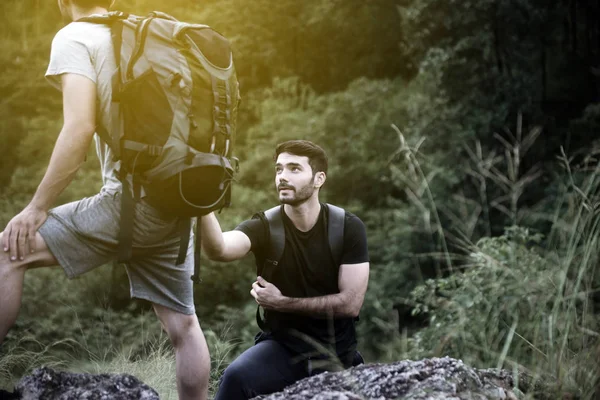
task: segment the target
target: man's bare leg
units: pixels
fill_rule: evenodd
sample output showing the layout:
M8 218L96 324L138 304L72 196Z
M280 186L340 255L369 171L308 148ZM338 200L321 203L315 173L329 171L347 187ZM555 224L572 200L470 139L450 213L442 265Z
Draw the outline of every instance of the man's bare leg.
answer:
M0 248L0 344L4 340L9 330L14 324L18 315L21 304L22 293L24 277L26 271L31 265L40 266L47 266L56 265L57 261L51 253L41 235L36 232L36 252L32 254L27 255L23 261L11 261L9 253L5 252ZM2 241L3 233L0 233L0 244Z
M154 303L154 308L164 329L167 333L175 349L177 385L180 400L207 400L210 369L210 357L207 344L196 315L185 315Z

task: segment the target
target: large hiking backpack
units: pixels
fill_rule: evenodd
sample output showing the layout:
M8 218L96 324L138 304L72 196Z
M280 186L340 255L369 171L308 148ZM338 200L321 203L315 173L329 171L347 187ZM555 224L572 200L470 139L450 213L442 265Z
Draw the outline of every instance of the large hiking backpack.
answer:
M264 276L265 269L277 268L282 257L285 247L285 231L284 222L282 214L284 211L283 205L279 205L256 215L266 224L268 231L269 243L266 256L264 260L257 259L257 275L261 276L270 281L270 275ZM328 243L333 260L336 265L340 265L343 256L345 217L345 209L327 203L324 205L327 209L327 225ZM260 329L264 331L268 330L268 325L260 311L259 305L256 312L256 320Z
M97 133L111 147L116 159L121 161L120 178L123 184L119 261L127 261L131 255L131 230L133 219L133 198L139 198L142 187L149 203L166 213L182 217L201 216L230 205L232 176L237 168L237 160L232 155L235 143L237 109L239 101L239 84L236 75L229 41L208 26L181 22L164 13L154 12L145 17L118 12L111 12L105 15L87 17L77 21L106 24L110 26L118 71L114 76L110 123L98 122ZM185 260L190 228L188 218L181 218L183 222L181 228L182 238L178 264ZM133 188L129 186L128 176L132 176Z

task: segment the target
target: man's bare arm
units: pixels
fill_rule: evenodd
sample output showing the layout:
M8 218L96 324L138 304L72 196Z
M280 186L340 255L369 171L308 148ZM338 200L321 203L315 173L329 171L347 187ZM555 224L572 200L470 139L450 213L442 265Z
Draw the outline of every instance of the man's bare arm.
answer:
M356 317L361 309L368 284L369 270L369 262L357 264L345 264L340 267L338 282L340 293L324 296L304 298L292 298L283 296L277 287L260 277L253 285L251 292L259 304L265 308L283 312L289 312L315 316Z
M4 251L10 251L11 260L23 259L27 253L35 251L34 243L35 233L47 218L47 212L59 196L72 180L84 160L95 130L96 96L96 84L89 79L76 74L65 74L61 76L63 96L63 109L64 123L55 145L48 168L29 205L19 214L12 219L6 227L3 237L3 245Z
M73 74L65 74L60 76L62 81L64 123L55 145L48 168L30 204L35 207L45 210L49 209L72 180L84 161L95 131L96 119L96 84L84 76Z
M243 232L235 230L222 233L220 225L213 212L201 218L201 236L202 248L205 253L211 260L227 262L236 260L244 257L251 251L251 242L248 236Z

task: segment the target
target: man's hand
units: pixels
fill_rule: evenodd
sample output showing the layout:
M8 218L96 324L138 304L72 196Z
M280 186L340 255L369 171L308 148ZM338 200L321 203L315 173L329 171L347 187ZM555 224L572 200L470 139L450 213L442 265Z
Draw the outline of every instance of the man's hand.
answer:
M276 286L268 282L264 279L258 275L257 281L252 284L252 290L250 291L251 295L255 298L256 302L265 309L276 310L280 308L283 302L287 299Z
M224 262L237 260L247 255L251 248L251 242L248 236L243 232L235 230L222 233L222 230L214 212L202 217L199 222L201 229L201 242L202 248L209 259Z
M359 314L364 298L368 283L369 269L369 262L355 264L344 264L340 266L338 285L340 292L322 296L297 298L284 296L275 285L268 282L259 276L252 286L251 294L255 298L256 302L264 308L289 313L295 313L317 317L355 318Z
M4 252L10 252L10 259L13 261L20 260L24 260L26 254L35 252L35 239L36 233L40 226L44 223L47 218L48 214L46 210L29 205L9 222L4 231L2 244Z

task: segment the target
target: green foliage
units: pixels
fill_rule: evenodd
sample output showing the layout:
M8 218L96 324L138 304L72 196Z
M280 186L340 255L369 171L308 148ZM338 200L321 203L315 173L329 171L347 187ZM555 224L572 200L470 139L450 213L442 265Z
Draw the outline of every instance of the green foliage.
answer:
M74 357L85 357L89 354L110 353L111 349L125 345L134 353L142 351L146 341L160 333L160 326L152 312L140 313L132 303L128 309L116 312L108 308L112 288L105 283L110 281L110 269L104 268L92 272L72 281L68 281L61 270L57 269L36 270L28 272L23 291L23 303L19 319L7 338L8 343L16 343L20 338L29 337L45 346L52 346L51 353L69 358ZM63 339L72 339L73 341L60 346L53 343Z
M592 40L585 49L580 38L593 37L596 10L588 10L590 18L578 18L562 4L534 0L486 1L385 0L372 2L319 0L252 1L118 0L115 8L142 14L158 8L183 20L208 24L232 39L242 90L237 156L241 159L241 171L233 193L233 206L218 216L225 231L277 202L273 185L273 149L278 142L293 138L311 139L327 149L331 166L321 200L336 203L357 214L367 225L371 263L369 287L358 326L360 347L372 361L393 361L403 357L451 354L480 366L524 366L568 386L592 383L597 372L590 360L599 328L594 312L600 279L596 271L597 153L590 148L598 126L598 105L589 103L594 93L593 65L599 52ZM76 364L93 371L135 370L166 397L173 396L173 359L155 318L141 302L120 301L128 295L122 279L114 279L109 265L69 283L58 270L28 271L21 315L2 350L0 379L7 381L37 364L82 358ZM54 3L36 0L3 1L5 24L1 25L0 84L0 228L27 204L44 173L61 124L60 95L43 80L52 37L62 24ZM255 303L248 293L255 276L254 260L250 258L227 264L202 260L202 283L195 294L201 319L213 357L213 388L220 371L253 341ZM58 203L64 203L97 193L101 180L92 148L87 161ZM403 308L410 297L417 313L413 319ZM555 160L563 144L565 151L559 164ZM516 129L511 125L521 109Z
M415 314L427 314L429 325L409 339L410 354L421 357L447 355L459 358L472 365L506 367L517 366L535 372L542 381L557 380L557 390L576 390L585 396L590 396L599 372L589 351L597 342L599 322L586 298L587 292L574 290L576 281L573 277L565 277L568 267L539 247L542 238L540 234L532 234L525 228L513 227L500 237L480 239L463 270L445 278L430 280L416 288L411 295ZM567 278L566 286L560 285Z

